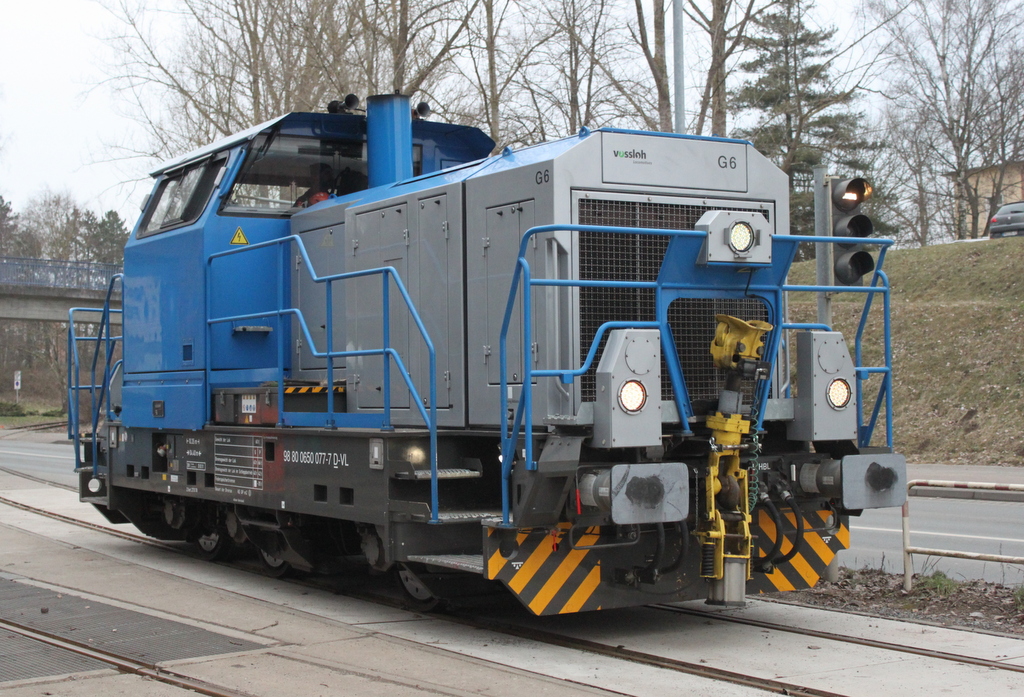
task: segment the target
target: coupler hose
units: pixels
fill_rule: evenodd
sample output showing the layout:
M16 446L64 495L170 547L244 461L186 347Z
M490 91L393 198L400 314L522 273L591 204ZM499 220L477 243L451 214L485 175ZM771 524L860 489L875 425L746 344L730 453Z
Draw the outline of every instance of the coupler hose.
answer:
M784 555L776 559L772 560L773 564L777 565L789 562L801 551L804 539L804 521L802 513L791 492L787 491L783 491L783 498L786 503L792 510L796 518L796 533L792 549ZM779 537L781 541L781 531Z
M661 523L656 524L657 540L656 552L648 570L652 571L656 579L664 575L677 571L681 566L688 550L688 530L685 520L674 524L680 538L680 550L674 561L667 567L661 567L664 561L666 546L665 524Z
M763 556L756 557L754 560L754 568L759 571L768 571L773 563L773 559L778 555L781 549L783 538L782 521L782 517L778 509L771 500L766 492L761 492L759 498L759 502L768 512L776 528L776 534L771 549Z

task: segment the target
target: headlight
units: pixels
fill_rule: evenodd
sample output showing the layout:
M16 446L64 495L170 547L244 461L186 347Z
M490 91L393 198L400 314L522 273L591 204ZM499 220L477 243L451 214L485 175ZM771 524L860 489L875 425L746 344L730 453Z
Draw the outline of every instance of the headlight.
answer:
M746 253L751 249L754 243L754 232L752 227L748 222L739 221L734 223L729 229L728 242L730 248L736 253Z
M846 407L850 401L852 394L851 385L844 379L840 378L836 378L829 383L826 394L829 405L835 409L841 409Z
M618 395L619 403L623 410L629 413L635 413L640 411L644 407L647 397L646 390L641 382L636 380L628 380L620 387Z

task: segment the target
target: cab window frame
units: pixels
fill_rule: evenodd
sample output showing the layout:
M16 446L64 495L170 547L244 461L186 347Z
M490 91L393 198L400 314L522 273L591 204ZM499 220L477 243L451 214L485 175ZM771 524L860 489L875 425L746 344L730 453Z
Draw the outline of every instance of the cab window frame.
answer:
M136 239L143 239L192 224L204 213L223 175L227 162L227 153L217 153L211 156L162 174L161 179L147 203L144 215L138 227ZM189 187L184 196L179 196L180 186L194 175L194 179L188 183ZM162 219L158 225L150 226L156 214L161 214Z

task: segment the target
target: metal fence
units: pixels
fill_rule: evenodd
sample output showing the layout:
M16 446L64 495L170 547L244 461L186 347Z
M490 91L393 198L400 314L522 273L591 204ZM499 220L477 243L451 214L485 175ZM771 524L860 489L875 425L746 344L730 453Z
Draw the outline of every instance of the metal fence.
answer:
M914 488L921 487L940 489L974 490L980 492L1024 492L1024 485L995 483L951 481L941 480L915 480L908 481L908 500L903 504L902 513L903 553L904 557L904 589L909 592L913 586L913 555L937 556L982 561L1017 564L1024 564L1024 557L966 552L917 547L910 545L909 495ZM984 499L985 495L979 492L977 499Z
M39 286L101 291L106 290L111 277L122 272L122 267L116 264L12 257L0 257L0 285L31 286Z

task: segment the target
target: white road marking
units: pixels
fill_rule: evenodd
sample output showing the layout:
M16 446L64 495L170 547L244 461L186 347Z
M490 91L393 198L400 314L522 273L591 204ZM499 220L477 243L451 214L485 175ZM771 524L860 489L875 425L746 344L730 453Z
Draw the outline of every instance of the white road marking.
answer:
M928 535L979 540L1020 543L1024 543L1024 539L1018 538L1009 538L951 533L938 532L918 530L912 530L912 535ZM851 527L852 532L861 530L865 531L884 532L902 534L902 529L896 529L880 528L861 526Z

